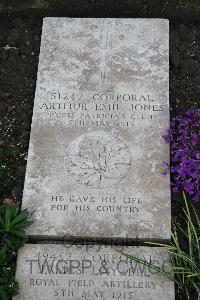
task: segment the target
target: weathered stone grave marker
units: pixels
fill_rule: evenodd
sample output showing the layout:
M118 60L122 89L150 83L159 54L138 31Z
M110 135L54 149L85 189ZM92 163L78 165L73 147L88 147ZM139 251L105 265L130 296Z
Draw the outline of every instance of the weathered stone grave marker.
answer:
M169 161L169 148L163 141L161 135L168 126L169 113L168 100L168 21L159 19L100 19L44 18L40 56L29 152L23 200L23 206L34 212L34 223L28 231L28 235L55 237L66 235L81 237L118 238L161 239L169 239L171 218L169 177L164 178L160 175L162 161Z
M133 262L118 253L109 246L97 245L99 246L71 245L46 245L26 245L20 252L18 259L18 267L16 277L20 284L20 296L13 298L16 300L45 300L66 299L82 300L80 299L94 300L98 299L105 300L112 300L116 299L121 300L155 300L159 299L168 300L174 300L174 289L173 282L169 280L147 267ZM137 247L127 247L123 250L131 255L134 255L152 262L169 272L169 266L168 257L165 251L161 248Z
M170 239L170 221L171 223L169 177L163 179L160 174L162 161L169 161L169 149L162 141L161 134L168 125L169 114L168 95L168 21L157 19L97 19L45 18L43 29L29 152L23 199L23 207L35 212L33 225L28 230L29 236L54 238L65 236L99 238ZM110 246L100 245L27 244L19 253L17 266L16 278L20 283L20 293L14 300L36 300L71 299L134 300L153 299L174 300L174 286L172 282L149 268L129 260ZM165 249L154 247L128 247L122 249L127 253L143 258L169 270L169 259Z

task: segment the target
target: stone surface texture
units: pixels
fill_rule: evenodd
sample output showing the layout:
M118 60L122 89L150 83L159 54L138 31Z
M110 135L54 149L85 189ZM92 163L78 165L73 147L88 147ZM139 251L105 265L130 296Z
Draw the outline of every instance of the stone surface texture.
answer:
M171 218L169 176L161 177L162 161L169 161L169 147L163 141L161 136L168 126L169 116L168 91L168 21L161 19L106 19L44 18L43 28L29 150L23 200L23 207L34 212L34 223L28 230L29 235L58 237L65 236L110 238L169 239Z
M14 297L14 300L49 300L60 299L79 300L83 299L92 300L98 299L105 300L111 300L115 299L122 300L156 300L160 299L165 300L174 300L174 286L173 282L145 266L134 262L123 256L110 246L96 245L71 245L67 244L63 245L42 244L34 245L27 244L19 253L18 260L18 265L16 274L16 278L20 283L20 292L19 296ZM133 255L152 262L158 266L163 267L166 271L170 271L169 263L167 254L162 248L132 247L124 247L122 250L126 253Z

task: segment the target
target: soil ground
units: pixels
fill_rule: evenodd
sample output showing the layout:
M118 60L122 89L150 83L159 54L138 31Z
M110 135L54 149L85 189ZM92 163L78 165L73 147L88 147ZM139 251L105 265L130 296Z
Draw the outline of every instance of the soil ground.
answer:
M37 72L42 24L42 17L19 17L15 17L12 11L13 17L2 17L0 20L0 118L0 138L1 154L5 163L6 168L10 170L10 178L5 178L4 173L0 172L0 179L4 187L0 189L0 201L6 197L13 197L19 202L21 201L23 188L30 131L32 113ZM200 107L200 22L193 21L186 18L173 18L170 22L170 104L171 116L180 114L191 108ZM172 215L177 216L182 214L182 208L181 199L176 195L172 195Z

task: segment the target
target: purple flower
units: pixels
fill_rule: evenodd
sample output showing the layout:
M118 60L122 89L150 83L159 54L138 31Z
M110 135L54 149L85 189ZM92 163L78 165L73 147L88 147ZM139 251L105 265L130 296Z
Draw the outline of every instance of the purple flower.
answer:
M170 124L170 128L167 129L165 134L162 136L166 143L170 143L171 149L171 162L170 166L171 176L171 184L173 192L178 192L183 189L190 195L192 200L197 203L200 203L200 150L199 152L200 145L200 109L191 109L182 116L177 116L171 120ZM162 175L166 177L167 171L167 166L166 161L162 163L163 168Z
M192 137L191 141L192 145L196 145L198 142L199 138L197 133L192 133Z
M168 172L166 171L168 170L162 170L161 174L162 176L166 176Z
M167 161L163 161L162 164L163 167L168 167L168 165L169 165Z
M196 159L199 160L200 160L200 152L197 152L195 155Z
M172 186L172 191L176 193L180 191L179 190L177 186Z
M200 191L198 191L195 195L193 199L193 200L195 203L199 203L200 201Z
M163 138L166 143L170 143L170 135L162 135Z

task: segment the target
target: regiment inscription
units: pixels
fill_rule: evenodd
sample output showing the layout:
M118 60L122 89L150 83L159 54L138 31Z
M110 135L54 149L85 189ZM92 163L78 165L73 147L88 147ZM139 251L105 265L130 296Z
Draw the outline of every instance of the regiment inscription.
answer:
M117 300L132 300L153 299L174 300L174 286L173 282L146 266L134 262L119 253L110 246L98 245L71 245L67 244L63 245L48 244L32 245L28 244L19 253L16 278L20 283L20 292L19 296L14 297L14 300L30 300L41 299L41 294L43 300L54 300L58 299L69 300L78 300L82 299L89 300ZM134 255L147 261L151 262L169 272L170 272L169 258L166 252L162 248L132 247L122 247L121 250L130 255Z

